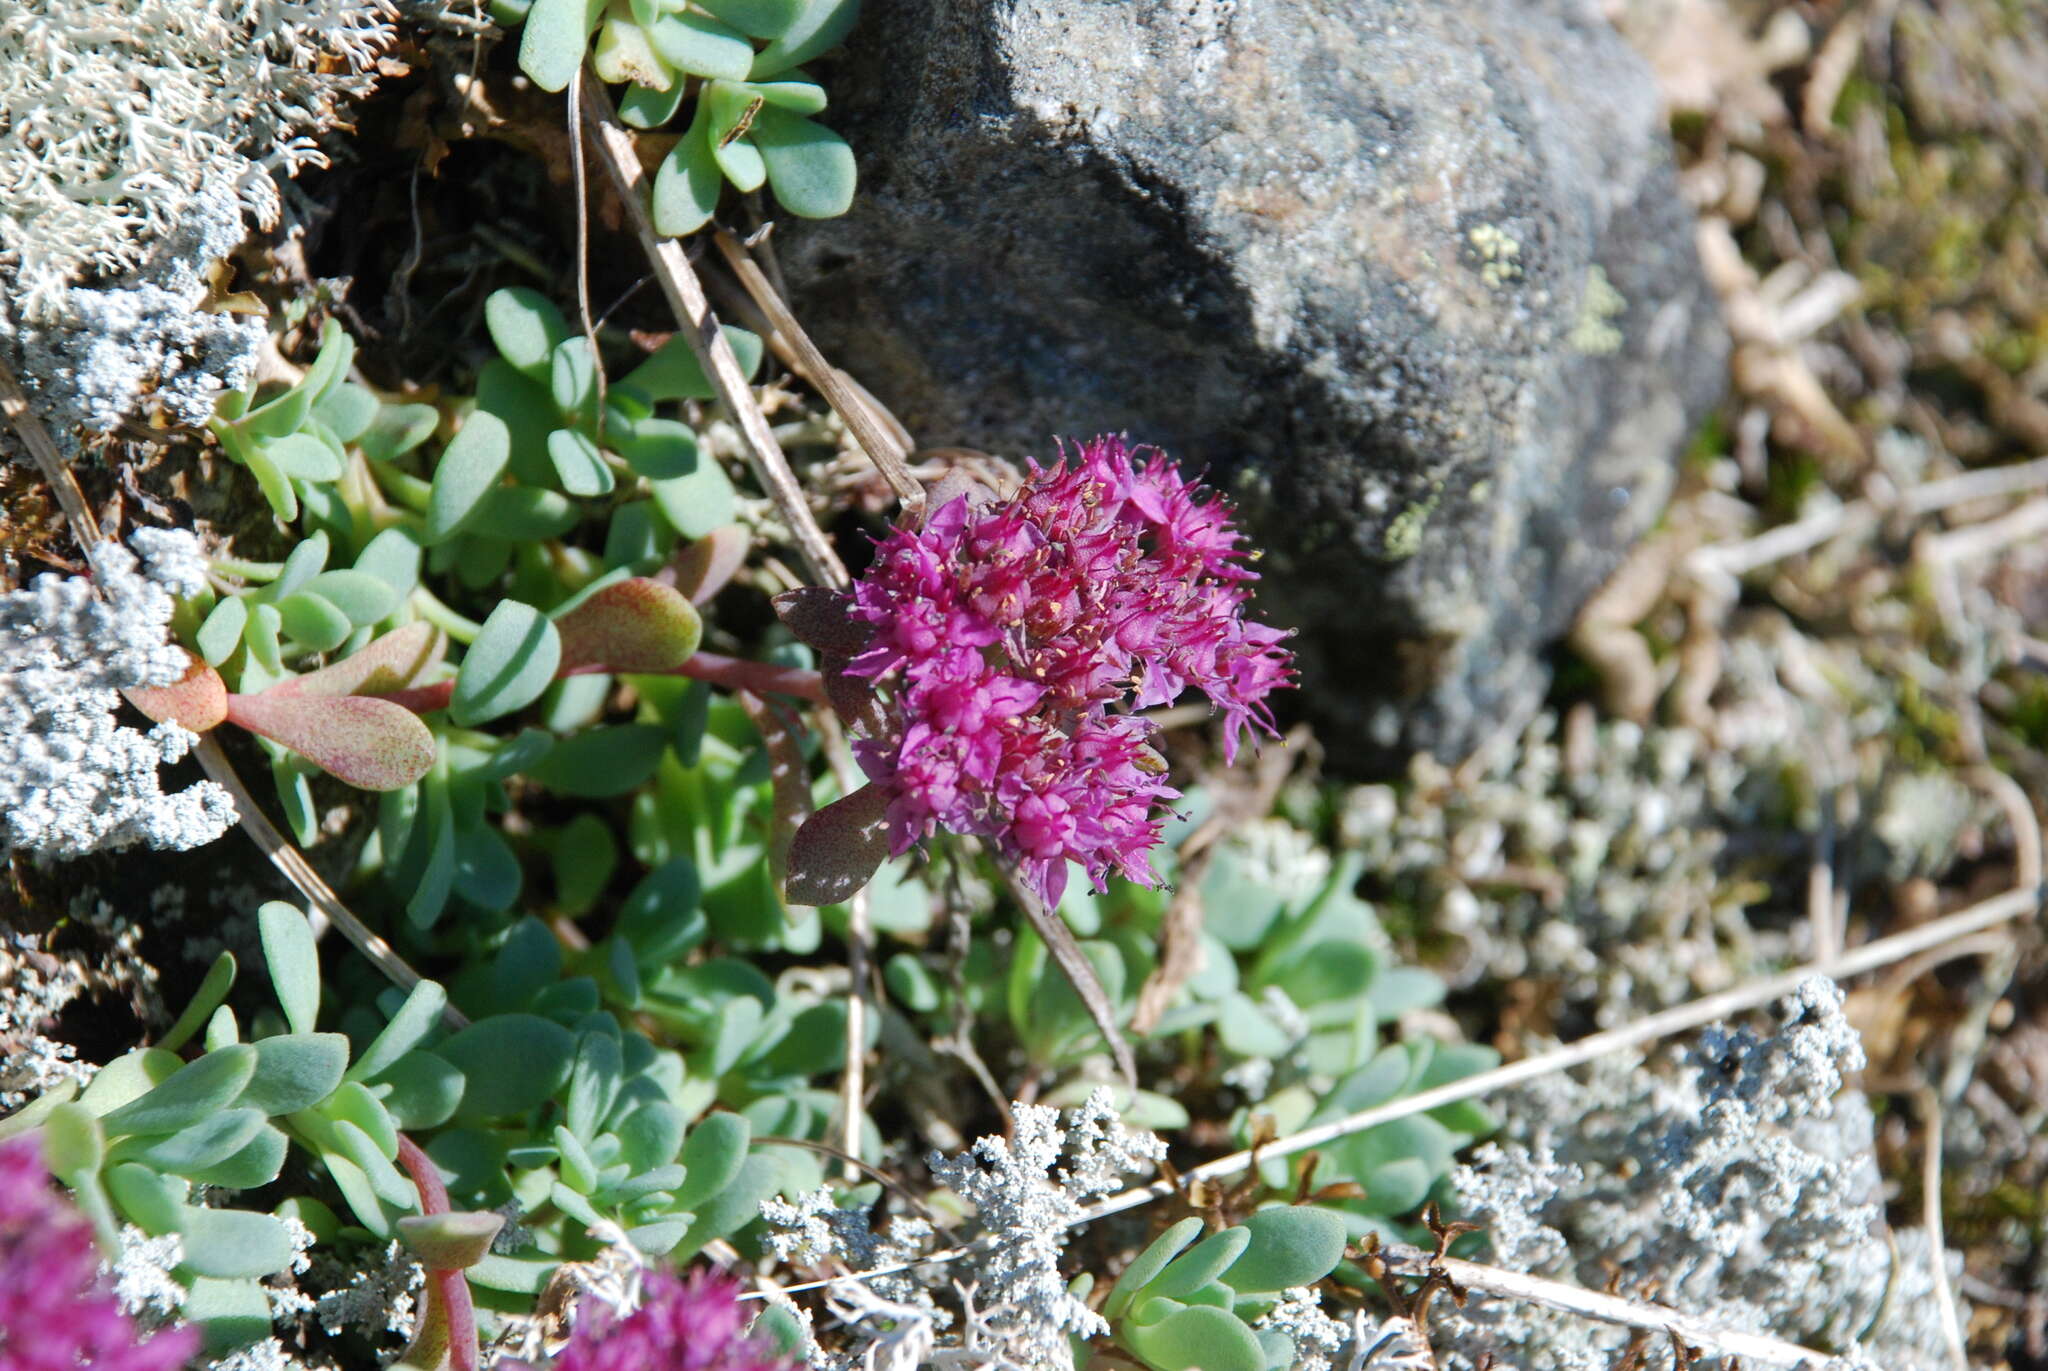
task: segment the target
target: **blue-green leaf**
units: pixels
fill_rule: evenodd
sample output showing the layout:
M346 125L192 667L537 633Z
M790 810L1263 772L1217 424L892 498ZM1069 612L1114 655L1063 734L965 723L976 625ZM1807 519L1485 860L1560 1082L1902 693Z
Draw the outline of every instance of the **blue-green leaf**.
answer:
M268 901L258 909L259 930L266 961L266 967L286 1019L295 1033L312 1033L320 1004L320 979L317 947L305 915L297 907L281 901Z
M470 415L443 454L435 471L426 520L427 542L439 543L472 522L487 492L496 485L504 471L511 453L511 434L503 418L481 408Z
M451 698L451 717L461 726L470 727L525 707L539 697L553 678L560 661L560 639L553 623L536 608L506 599L493 610L464 657Z

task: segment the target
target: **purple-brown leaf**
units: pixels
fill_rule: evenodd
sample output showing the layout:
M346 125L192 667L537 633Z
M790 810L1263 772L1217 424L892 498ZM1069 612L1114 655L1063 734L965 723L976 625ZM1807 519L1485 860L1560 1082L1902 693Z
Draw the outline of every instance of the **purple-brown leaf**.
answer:
M851 659L867 646L872 630L869 625L851 618L848 612L853 600L849 593L816 586L805 586L776 595L771 602L777 614L799 641L821 653Z
M335 697L355 695L383 695L415 685L441 663L446 653L446 636L424 621L409 624L375 639L347 658L312 673L280 682L265 695Z
M437 749L431 732L416 715L393 701L353 694L337 697L289 691L280 686L254 696L230 695L227 701L228 720L304 756L344 782L368 791L398 790L422 777L434 763Z
M560 673L566 674L578 668L623 672L664 672L682 664L695 653L701 639L702 621L684 593L656 580L644 577L627 579L602 588L554 622L561 643Z
M168 685L129 688L125 693L130 703L155 722L174 722L195 733L207 733L226 717L228 699L225 684L216 671L202 659L188 652L188 667L183 677Z
M887 797L879 787L869 784L815 812L798 830L790 847L785 893L789 904L818 906L842 903L865 886L889 852L889 827L886 816Z

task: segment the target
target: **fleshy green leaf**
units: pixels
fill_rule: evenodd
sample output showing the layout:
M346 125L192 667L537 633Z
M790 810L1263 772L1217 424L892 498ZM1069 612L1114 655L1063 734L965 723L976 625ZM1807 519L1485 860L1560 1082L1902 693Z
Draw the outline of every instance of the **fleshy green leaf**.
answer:
M714 391L685 335L677 333L662 344L620 384L644 391L654 401L677 399L710 399ZM728 325L721 330L732 348L744 374L751 380L758 373L765 351L761 338L749 331Z
M432 1051L413 1050L398 1059L383 1071L377 1085L389 1088L381 1102L397 1126L406 1129L436 1128L450 1119L461 1104L468 1085L462 1072Z
M340 569L327 571L313 578L301 593L316 594L342 612L353 628L368 627L389 616L397 607L398 596L391 585L378 577L359 570Z
M438 1045L435 1053L462 1073L467 1082L457 1118L482 1121L520 1115L552 1096L569 1077L576 1043L569 1031L549 1020L523 1013L494 1016L477 1022Z
M217 956L187 1007L157 1045L164 1050L174 1052L183 1047L225 999L235 980L238 965L233 953L224 950Z
M266 1124L257 1130L247 1143L232 1155L214 1165L192 1169L183 1173L196 1183L231 1189L252 1189L275 1182L282 1169L288 1151L287 1138L281 1130Z
M447 1003L447 992L438 982L423 980L414 986L397 1012L346 1073L347 1080L373 1080L399 1058L422 1043L438 1021Z
M321 595L307 590L286 597L276 605L285 632L298 643L315 652L331 651L346 640L353 627L346 613Z
M83 1105L74 1101L60 1104L49 1112L43 1122L43 1156L50 1173L75 1186L79 1178L98 1172L106 1156L106 1143L100 1119Z
M553 349L550 356L549 386L553 400L563 415L588 415L594 411L597 392L598 366L589 339L579 335L564 340Z
M679 1208L695 1209L732 1186L747 1163L752 1129L746 1118L735 1113L719 1112L706 1116L688 1135L683 1146L680 1159L687 1172L687 1180L676 1192L676 1202Z
M283 1012L295 1034L312 1034L319 1009L321 989L317 945L303 911L283 901L268 901L258 909L259 928L267 970Z
M575 429L557 429L548 436L547 447L550 460L562 489L571 495L592 498L607 494L614 488L615 480L597 445L587 434Z
M1242 1256L1221 1274L1220 1280L1241 1294L1269 1292L1313 1284L1334 1269L1342 1254L1348 1237L1343 1218L1333 1211L1302 1205L1280 1205L1257 1211L1242 1224L1251 1236Z
M756 38L773 39L779 37L799 20L805 12L805 0L697 0L700 6L728 24Z
M426 520L426 533L429 544L443 541L472 522L485 496L503 474L511 453L511 433L502 417L481 408L470 415L443 454L435 471Z
M1142 1289L1186 1247L1201 1235L1204 1225L1200 1216L1190 1216L1171 1226L1157 1238L1127 1267L1108 1297L1102 1309L1104 1317L1113 1320L1119 1318L1137 1292Z
M737 81L745 79L753 64L755 50L744 34L712 17L692 10L663 16L646 32L656 51L673 67L693 75Z
M344 443L354 442L366 432L377 417L381 406L375 395L363 387L347 381L343 381L314 405L313 415L324 423L337 439Z
M837 46L851 29L858 16L860 0L803 0L801 12L775 34L774 41L757 55L751 74L757 79L779 74Z
M202 624L196 636L196 642L202 655L209 664L218 667L240 646L249 611L249 602L240 596L230 596L218 602Z
M427 1216L407 1216L399 1219L396 1226L401 1239L430 1271L469 1269L489 1254L492 1241L503 1227L504 1216L496 1213L450 1212Z
M631 724L592 728L559 741L546 759L529 773L533 780L559 794L596 798L620 794L636 788L651 776L661 757L665 731L657 725Z
M266 458L287 476L310 481L327 482L339 479L343 470L342 459L325 443L310 433L293 433L265 440L261 449Z
M253 1047L238 1044L211 1052L176 1070L158 1085L101 1117L108 1134L152 1136L175 1133L230 1105L242 1093L257 1066L257 1053Z
M543 91L560 92L566 89L584 60L586 45L604 11L606 0L534 0L522 30L518 61L521 68Z
M571 334L563 314L546 296L531 288L517 287L496 290L485 300L485 323L494 344L508 363L536 381L548 381L551 352Z
M256 1040L253 1044L259 1055L258 1066L239 1103L259 1109L267 1116L287 1115L312 1107L328 1097L341 1082L348 1064L349 1042L343 1034L295 1032Z
M828 218L844 214L851 205L858 175L852 151L841 136L809 119L766 104L755 116L749 138L760 150L765 163L767 178L778 203L792 214L808 218Z
M539 697L556 674L561 658L561 643L555 625L533 607L511 600L503 600L495 607L465 655L454 687L450 713L455 722L467 728L521 709Z
M1171 1308L1162 1319L1145 1325L1128 1324L1118 1329L1120 1341L1158 1371L1186 1371L1199 1367L1203 1371L1265 1371L1266 1356L1252 1330L1231 1311L1208 1306L1174 1306L1168 1301L1158 1302Z
M116 1160L137 1162L162 1172L185 1174L219 1165L241 1151L265 1124L262 1112L252 1108L236 1108L215 1113L172 1135L149 1138L131 1138L117 1145L113 1153Z
M652 216L658 233L678 238L695 232L709 221L715 211L724 179L713 153L708 135L709 123L703 103L699 102L690 127L670 150L657 171L651 195Z
M414 449L431 437L439 423L439 413L433 406L424 404L385 404L356 442L365 456L374 461L389 461Z
M270 1215L231 1209L186 1207L180 1225L184 1240L184 1265L195 1274L220 1279L267 1277L288 1270L296 1253L289 1233L282 1221Z

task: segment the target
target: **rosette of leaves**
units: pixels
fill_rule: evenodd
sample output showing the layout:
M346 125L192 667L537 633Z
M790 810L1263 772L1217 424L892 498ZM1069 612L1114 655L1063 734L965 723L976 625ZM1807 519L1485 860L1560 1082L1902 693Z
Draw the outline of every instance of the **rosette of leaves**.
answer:
M469 424L434 469L423 531L436 570L453 569L466 586L487 585L512 562L515 546L563 536L583 514L567 497L608 500L607 516L603 561L607 568L658 566L679 538L700 538L733 521L735 493L720 464L702 451L689 425L655 412L666 402L710 399L714 392L686 338L674 336L620 379L601 387L600 363L586 337L572 332L554 303L533 290L515 288L496 291L486 301L485 322L498 353L478 374L476 434L465 442ZM729 327L725 333L749 378L758 370L764 349L758 336ZM515 584L537 579L524 562L515 572Z
M647 1254L685 1257L756 1219L761 1199L784 1185L786 1151L754 1147L748 1118L721 1112L691 1124L711 1101L678 1052L659 1048L603 1010L593 978L561 975L560 947L537 921L520 925L499 956L457 985L475 1016L451 1033L442 1020L450 996L434 981L385 997L389 1017L355 1006L340 1014L340 1032L318 1030L322 984L312 934L299 910L275 901L258 911L265 959L281 1012L257 1014L246 1037L226 999L237 975L234 957L224 953L164 1040L109 1063L82 1092L67 1083L0 1125L0 1137L41 1126L51 1164L114 1251L118 1223L182 1239L186 1317L205 1324L214 1346L246 1344L271 1334L263 1279L289 1270L297 1253L286 1217L305 1223L318 1241L405 1239L433 1269L463 1268L483 1308L526 1313L563 1259L592 1257L603 1243L589 1228L620 1229ZM340 1211L309 1194L289 1197L268 1213L195 1202L194 1186L245 1192L277 1182L294 1147L327 1174ZM400 1149L417 1136L457 1209L426 1215ZM514 1199L521 1205L521 1243L495 1255L473 1218ZM205 1050L184 1055L196 1036Z
M389 458L416 446L432 433L438 417L430 405L387 405L370 391L348 379L356 344L331 317L324 325L316 359L299 380L258 403L256 389L223 394L209 427L227 454L250 470L279 520L298 520L303 500L324 509L332 503L323 488L343 479L350 443Z
M1348 1231L1341 1217L1318 1207L1281 1205L1259 1210L1243 1222L1202 1237L1204 1219L1190 1216L1167 1230L1128 1266L1101 1307L1117 1345L1153 1371L1287 1371L1295 1363L1296 1347L1286 1333L1251 1326L1288 1288L1311 1285L1330 1274L1343 1255Z
M480 1014L475 1024L432 1048L469 1082L461 1094L450 1094L427 1152L447 1178L452 1202L480 1209L519 1205L522 1242L479 1263L470 1273L485 1307L524 1310L562 1261L592 1258L610 1234L621 1233L644 1254L682 1260L753 1222L765 1197L808 1178L789 1169L787 1150L756 1146L752 1118L732 1112L704 1113L717 1095L702 1054L658 1046L602 1007L622 973L607 950L589 948L570 963L552 933L536 919L514 924L496 954L455 981L456 1000Z
M224 1002L236 979L236 959L223 952L181 1017L157 1045L137 1049L103 1067L81 1093L69 1082L0 1125L6 1134L41 1125L53 1173L69 1185L110 1251L117 1251L116 1224L131 1223L150 1236L178 1235L183 1258L172 1277L187 1290L182 1313L205 1327L213 1347L245 1344L270 1336L270 1306L261 1280L290 1270L298 1253L287 1216L330 1238L343 1229L330 1208L309 1197L286 1200L270 1213L196 1201L195 1186L221 1192L254 1190L277 1182L293 1147L323 1167L359 1230L388 1238L398 1218L419 1209L416 1187L398 1168L400 1128L427 1125L441 1095L461 1095L463 1080L445 1060L414 1050L437 1025L446 995L433 982L419 984L360 1053L342 1033L317 1031L322 984L312 934L300 910L273 901L258 912L265 959L280 1011L258 1014L246 1039L234 1013ZM187 1057L184 1049L203 1032L203 1050Z
M621 120L649 130L673 121L685 100L694 97L690 122L656 174L652 210L658 230L675 236L693 232L711 218L726 181L745 193L767 185L785 211L801 217L826 218L845 213L855 190L854 157L842 138L810 117L826 108L827 94L799 66L841 43L857 16L858 0L493 0L493 15L502 23L524 23L518 61L528 76L548 91L562 91L572 82L587 53L600 80L630 87L618 103Z

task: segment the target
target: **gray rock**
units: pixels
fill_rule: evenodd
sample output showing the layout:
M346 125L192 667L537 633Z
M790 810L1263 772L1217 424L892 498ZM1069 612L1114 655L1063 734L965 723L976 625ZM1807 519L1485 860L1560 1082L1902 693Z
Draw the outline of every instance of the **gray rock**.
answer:
M1681 445L1720 392L1727 346L1695 259L1649 72L1582 0L872 0L846 57L832 74L833 120L860 152L863 187L844 220L780 225L779 243L805 318L829 350L891 405L923 443L1046 454L1054 436L1122 430L1208 468L1234 490L1267 550L1265 610L1300 626L1306 698L1341 763L1363 767L1421 745L1460 754L1532 703L1545 681L1538 653L1664 507Z

